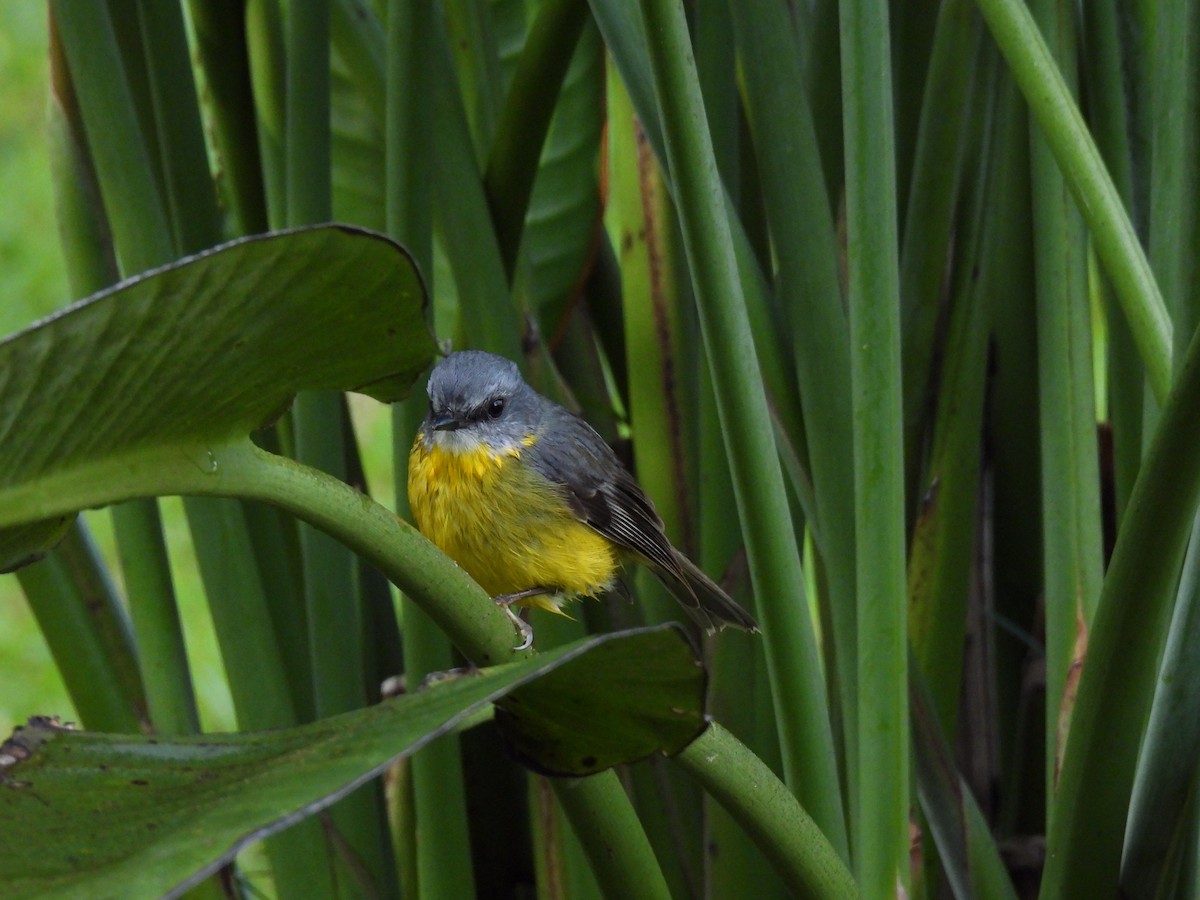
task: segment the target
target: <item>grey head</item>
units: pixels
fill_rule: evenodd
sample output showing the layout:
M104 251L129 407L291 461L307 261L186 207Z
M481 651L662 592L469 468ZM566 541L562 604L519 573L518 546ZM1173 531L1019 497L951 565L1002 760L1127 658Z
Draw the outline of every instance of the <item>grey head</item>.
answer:
M550 404L524 382L515 363L501 356L481 351L458 351L447 356L432 370L427 387L430 404L423 430L427 444L437 442L447 449L469 449L482 440L497 451L520 445L523 438L536 431L542 420L545 407Z

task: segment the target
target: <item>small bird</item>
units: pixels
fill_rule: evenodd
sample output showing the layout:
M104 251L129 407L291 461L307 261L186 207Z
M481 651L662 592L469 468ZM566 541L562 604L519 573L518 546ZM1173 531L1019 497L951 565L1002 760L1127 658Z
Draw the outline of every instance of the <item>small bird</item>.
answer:
M511 610L512 606L531 606L557 612L566 599L600 595L615 586L623 560L634 559L646 565L708 634L727 625L757 632L757 622L694 564L671 545L653 505L606 442L585 420L532 390L511 360L479 350L451 353L435 367L428 381L429 411L409 452L408 499L418 529L478 582L508 614L524 638L519 650L532 645L532 628Z

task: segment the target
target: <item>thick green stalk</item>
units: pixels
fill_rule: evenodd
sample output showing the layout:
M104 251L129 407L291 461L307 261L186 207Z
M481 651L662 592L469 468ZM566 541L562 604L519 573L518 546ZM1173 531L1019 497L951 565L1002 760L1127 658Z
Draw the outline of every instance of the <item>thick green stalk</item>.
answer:
M726 210L746 308L750 318L755 347L772 414L784 425L789 441L799 441L804 434L793 374L785 354L784 331L775 310L768 303L769 288L747 231L742 225L734 204L726 197ZM623 0L593 0L592 6L595 19L636 111L647 143L660 161L666 159L659 112L653 100L653 87L641 17L629 15ZM815 520L815 507L806 471L802 478L793 482L810 522ZM806 464L802 443L792 445L793 460L802 466ZM674 193L673 179L670 172L665 172L668 190Z
M1130 220L1070 92L1023 0L976 0L992 32L1086 220L1099 257L1115 289L1139 349L1153 395L1162 403L1171 382L1172 326L1168 312Z
M363 96L370 115L376 117L376 122L386 129L386 67L391 45L384 23L376 14L376 6L368 0L332 0L330 29L335 59L346 67L357 91ZM390 164L390 160L385 160L385 166ZM380 15L387 16L381 9Z
M1077 642L1091 620L1099 597L1103 572L1099 487L1086 256L1086 232L1063 177L1038 129L1031 132L1031 154L1037 296L1038 381L1041 442L1045 600L1046 667L1047 790L1050 795L1071 712L1068 674L1083 651ZM1045 0L1037 5L1038 18L1063 68L1073 72L1076 50L1070 3Z
M704 342L712 375L770 665L787 781L826 834L840 835L844 826L830 723L812 627L807 614L798 544L792 527L782 476L771 436L770 419L736 263L725 201L708 135L683 9L678 0L643 0L641 4L646 33L656 35L648 48L665 140L667 167L671 173Z
M332 217L330 93L330 3L290 1L284 7L286 113L284 149L287 223L297 225L327 221ZM355 561L348 550L325 534L304 526L301 535L315 714L322 717L362 707L368 702L364 681L363 599L355 578ZM297 397L293 413L296 458L344 480L348 469L344 436L349 426L344 397L336 392L305 392ZM332 808L331 818L368 874L375 890L387 891L396 878L382 830L376 786L369 784Z
M329 220L332 205L330 172L331 146L329 110L330 106L329 40L330 14L328 1L304 2L289 0L284 6L285 79L286 141L285 148L287 221L294 226Z
M1195 253L1198 235L1196 201L1200 180L1200 162L1196 161L1200 145L1200 128L1196 114L1200 81L1200 28L1198 4L1189 0L1164 0L1158 4L1156 55L1161 62L1156 68L1153 157L1150 188L1150 260L1175 326L1174 353L1178 356L1184 352L1198 322Z
M385 128L386 138L386 219L389 233L408 248L420 270L431 278L433 271L432 246L433 212L431 197L433 140L428 124L432 111L431 97L432 31L438 24L421 4L407 0L391 0L388 6ZM416 873L422 897L469 897L477 893L473 874L459 736L448 735L416 754L411 761ZM410 691L430 673L454 666L450 644L445 635L421 608L406 597L403 601L403 635L406 678ZM410 519L405 490L409 446L425 411L425 395L418 387L406 402L392 406L396 514Z
M603 896L587 862L582 846L569 825L549 778L536 776L528 779L528 805L530 812L535 876L538 886L546 886L543 895L571 897L580 900L602 900Z
M152 169L110 20L103 4L57 3L51 8L69 67L83 125L90 137L89 145L122 271L130 275L168 261L172 257L169 227L152 174ZM114 507L113 515L152 721L169 732L195 730L197 721L180 624L157 504L149 499ZM104 250L94 249L92 273L103 274ZM86 285L86 292L97 290L107 284Z
M604 895L610 897L669 898L670 894L663 874L649 847L643 827L626 797L614 772L610 771L583 779L555 779L552 783L556 796L570 820L573 830L590 862L593 873ZM631 844L645 844L646 853L632 852ZM618 835L622 838L619 845L613 842Z
M166 181L163 166L163 153L159 143L159 135L153 124L154 115L153 110L154 104L149 73L143 51L144 45L141 19L137 7L138 0L105 0L95 5L105 6L122 63L121 72L137 119L141 126L139 136L145 147L150 168L149 174L159 195L164 194Z
M82 723L88 729L120 733L137 733L145 727L146 700L137 664L135 648L123 607L81 520L74 523L63 540L44 560L16 571L16 575Z
M1120 39L1120 11L1129 5L1117 0L1097 0L1083 5L1084 72L1091 115L1089 119L1099 150L1130 216L1144 238L1145 211L1138 208L1135 187L1134 148L1137 144L1131 137L1131 123L1136 119L1136 90L1126 91L1129 57L1123 50ZM1116 523L1118 527L1139 469L1142 447L1144 373L1129 325L1121 311L1110 282L1102 277L1100 285L1106 311L1108 358L1108 417L1112 427L1114 483Z
M859 896L853 877L840 856L814 821L767 766L718 724L714 722L675 758L675 762L693 776L745 829L775 867L794 896L843 900Z
M1200 331L1193 337L1139 475L1106 577L1101 601L1090 633L1087 664L1082 675L1048 836L1047 859L1041 897L1089 897L1112 895L1115 890L1136 759L1156 680L1156 667L1174 600L1181 560L1200 495L1200 459L1195 452L1200 436Z
M521 657L531 651L515 652L513 626L478 585L414 529L340 481L321 472L259 450L243 441L219 451L219 469L207 477L192 467L173 472L174 488L159 485L157 489L249 497L273 503L338 539L374 565L424 609L467 657L481 667ZM554 785L576 831L581 836L598 880L616 896L666 896L665 884L644 833L614 773L608 772L579 781L555 780Z
M88 727L119 732L140 731L147 709L134 642L126 612L81 521L75 522L63 540L40 565L20 569L16 574L83 723ZM106 285L116 280L116 266L96 176L84 139L80 113L56 30L51 27L49 145L60 236L73 297L89 294L93 285Z
M1165 896L1172 868L1166 865L1172 843L1189 842L1194 865L1196 811L1195 796L1195 751L1200 742L1196 729L1197 616L1200 600L1200 518L1194 523L1146 735L1139 757L1121 873L1122 885L1131 896ZM1180 341L1196 332L1197 316L1194 251L1198 232L1195 206L1197 133L1195 112L1200 79L1200 53L1195 45L1200 22L1200 3L1183 0L1158 5L1157 52L1162 63L1157 67L1154 155L1151 176L1150 256L1175 320L1175 360L1181 363L1185 350Z
M804 440L811 467L815 505L811 526L820 534L819 548L830 582L826 604L832 620L835 655L825 662L841 689L841 717L848 727L846 751L853 755L857 714L856 666L855 553L852 468L845 463L852 457L853 435L848 410L850 403L848 325L842 303L835 226L828 204L816 133L802 81L796 43L784 4L758 1L734 4L732 10L745 80L747 109L777 265L775 292L786 317L803 412L805 435L790 435L791 442ZM834 845L848 859L848 845L835 838ZM852 783L858 774L853 767L847 772Z
M841 10L844 123L846 150L850 352L854 445L858 618L858 758L850 762L861 769L857 795L851 800L856 870L861 890L868 897L891 896L908 880L909 744L907 726L907 632L905 603L905 512L900 352L898 247L887 6L883 0L842 0Z
M548 0L538 11L536 20L530 28L498 120L484 178L484 187L492 214L496 236L508 276L512 278L543 145L549 128L557 97L588 15L586 0Z
M143 141L134 102L123 74L124 70L112 26L102 3L54 2L53 9L55 23L63 45L105 204L123 273L136 274L171 258L170 227L153 178L149 153ZM106 135L116 135L111 139L101 139Z

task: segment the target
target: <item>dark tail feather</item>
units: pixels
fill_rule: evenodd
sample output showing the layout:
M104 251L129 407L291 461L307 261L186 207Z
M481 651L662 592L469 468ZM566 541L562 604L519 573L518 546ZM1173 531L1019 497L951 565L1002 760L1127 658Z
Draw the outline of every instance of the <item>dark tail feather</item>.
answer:
M728 625L752 632L759 631L757 622L722 589L691 561L676 551L674 555L679 570L675 573L658 566L651 567L655 574L694 620L710 634Z

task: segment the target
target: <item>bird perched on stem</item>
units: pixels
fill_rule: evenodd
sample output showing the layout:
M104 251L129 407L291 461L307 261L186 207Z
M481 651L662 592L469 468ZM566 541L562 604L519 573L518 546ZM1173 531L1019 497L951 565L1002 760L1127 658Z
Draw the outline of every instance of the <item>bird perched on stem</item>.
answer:
M480 350L451 353L435 367L428 382L429 412L415 438L409 459L408 498L417 528L479 583L508 614L523 636L522 650L533 644L532 628L511 610L512 606L530 606L558 612L565 599L602 594L615 586L623 560L633 559L645 564L707 633L728 625L755 632L758 624L713 581L669 543L653 505L605 441L583 419L534 391L522 378L514 362Z

